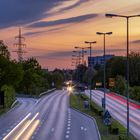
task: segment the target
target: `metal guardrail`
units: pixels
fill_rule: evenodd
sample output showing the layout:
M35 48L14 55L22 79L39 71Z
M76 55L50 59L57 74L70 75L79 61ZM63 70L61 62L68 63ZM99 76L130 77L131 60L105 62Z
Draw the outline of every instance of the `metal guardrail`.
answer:
M47 91L40 94L39 97L44 96L44 95L52 92L56 90L56 88L52 88L54 89L51 89Z

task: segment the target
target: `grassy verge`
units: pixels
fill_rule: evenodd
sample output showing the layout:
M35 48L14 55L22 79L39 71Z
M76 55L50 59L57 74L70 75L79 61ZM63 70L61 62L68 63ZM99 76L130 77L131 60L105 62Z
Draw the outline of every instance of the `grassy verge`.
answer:
M124 127L118 122L112 118L112 123L110 127L105 126L103 122L103 117L102 108L94 103L93 101L91 107L91 112L89 109L85 109L83 103L84 100L88 100L88 97L85 95L71 94L70 97L70 106L83 112L95 118L101 135L101 139L104 140L128 140L128 138L126 138L126 128ZM113 134L113 131L117 128L119 129L119 133L117 134ZM130 133L130 137L129 140L136 140Z

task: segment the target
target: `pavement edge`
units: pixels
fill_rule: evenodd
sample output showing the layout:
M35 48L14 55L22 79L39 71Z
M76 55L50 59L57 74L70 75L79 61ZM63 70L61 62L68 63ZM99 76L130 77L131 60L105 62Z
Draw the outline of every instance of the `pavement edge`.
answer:
M91 116L86 114L79 110L72 107L69 107L72 109L88 117L94 121L96 128L98 134L99 140L101 140L101 136L99 131L97 123L95 118L91 117Z

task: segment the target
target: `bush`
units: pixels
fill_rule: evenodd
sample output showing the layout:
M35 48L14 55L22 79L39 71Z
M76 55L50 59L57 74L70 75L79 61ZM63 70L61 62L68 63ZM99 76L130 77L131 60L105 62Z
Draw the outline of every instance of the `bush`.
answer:
M131 87L130 90L130 98L136 100L140 102L140 86L133 86L135 87Z
M15 91L13 87L11 87L13 86L3 85L1 89L3 92L4 90L4 98L5 108L9 108L15 100Z

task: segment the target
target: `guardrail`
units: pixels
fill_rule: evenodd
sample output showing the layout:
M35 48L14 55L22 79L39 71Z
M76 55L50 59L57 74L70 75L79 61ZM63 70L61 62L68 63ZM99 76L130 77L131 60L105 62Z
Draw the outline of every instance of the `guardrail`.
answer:
M56 90L56 88L52 88L54 89L51 89L40 94L39 97L43 96L52 92Z
M41 93L38 95L34 95L20 94L16 94L16 97L31 98L39 98L44 95L46 94L50 94L48 93L55 91L57 89L55 88L51 89L50 89L46 91Z

